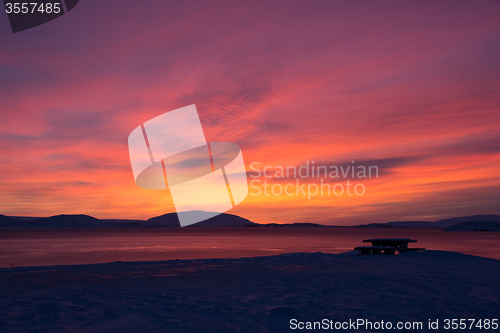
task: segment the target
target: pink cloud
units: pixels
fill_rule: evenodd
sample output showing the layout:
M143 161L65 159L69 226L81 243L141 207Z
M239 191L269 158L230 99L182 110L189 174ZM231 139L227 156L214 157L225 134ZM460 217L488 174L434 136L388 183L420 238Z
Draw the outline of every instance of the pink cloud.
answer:
M499 194L495 189L473 181L460 172L444 179L439 189L430 185L433 171L441 169L458 169L471 158L494 163L498 157L500 93L499 5L495 1L476 3L457 1L406 3L395 1L353 4L328 1L310 2L192 2L170 3L155 0L139 6L133 1L121 1L118 7L113 2L82 3L68 15L27 32L0 35L0 88L1 94L0 153L2 186L0 211L18 216L20 210L36 215L56 214L68 209L105 217L126 216L144 218L173 208L166 193L144 191L134 186L125 141L131 130L148 119L183 106L196 103L207 140L236 142L241 146L247 166L254 160L270 165L299 164L308 159L345 163L350 160L381 160L407 158L408 164L386 167L388 176L372 189L377 192L358 202L306 202L283 198L278 202L265 198L250 200L234 210L261 222L275 215L280 222L310 218L319 212L340 216L343 224L376 215L383 219L418 217L418 204L432 216L452 216L457 204L471 203L465 211L473 213L500 213L497 207L480 193ZM479 163L467 168L472 175L488 174L492 183L497 180L500 169ZM404 196L410 179L419 184L422 200ZM468 196L452 191L454 184L465 181ZM294 203L293 213L282 214L282 210ZM392 200L397 192L404 200Z

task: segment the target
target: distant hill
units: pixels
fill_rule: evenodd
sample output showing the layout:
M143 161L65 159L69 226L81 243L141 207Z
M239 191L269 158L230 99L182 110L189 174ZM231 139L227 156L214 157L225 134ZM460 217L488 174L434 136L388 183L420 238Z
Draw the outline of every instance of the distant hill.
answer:
M0 228L14 228L19 227L19 221L10 217L0 214Z
M107 228L122 228L118 224L119 221L125 224L124 220L113 220L110 222L107 220L100 220L92 216L80 214L72 215L67 215L63 214L44 218L26 217L9 217L0 215L0 229L84 229ZM134 220L125 220L126 222Z
M457 217L451 218L437 221L436 223L440 224L444 227L448 227L459 223L468 222L500 222L500 216L498 215L473 215L475 216Z
M481 222L464 222L456 224L447 228L443 229L443 231L493 231L500 232L500 222L494 221L485 221Z
M314 223L292 223L282 224L274 223L270 223L268 224L256 224L256 226L261 227L336 227L338 226L325 225Z
M42 218L43 217L34 217L18 216L8 216L11 218L17 220L27 221L31 221Z
M236 215L223 213L192 225L187 227L234 227L253 226L257 226L258 224ZM147 222L157 225L165 227L181 227L176 213L169 213L160 216L148 219ZM200 211L191 212L198 215L205 213Z
M420 221L399 221L395 222L379 223L374 223L362 225L358 225L357 227L364 228L420 228L439 227L434 223L436 222Z
M87 229L128 228L166 228L181 227L176 213L169 213L163 215L144 220L108 219L98 219L92 216L79 214L77 215L60 215L43 218L37 218L21 217L17 218L0 215L0 229ZM196 227L236 227L257 226L259 225L236 215L224 213L189 226ZM204 214L205 212L196 211L192 214Z
M100 219L102 227L103 228L147 228L162 227L160 226L156 226L147 222L146 220L141 220L121 219Z
M447 228L459 223L470 222L500 222L500 215L475 215L473 216L457 217L446 219L439 220L435 222L421 221L403 221L397 222L379 223L375 223L357 226L357 227L368 228Z
M28 225L34 228L45 229L80 229L101 228L101 221L98 219L91 216L85 215L79 214L81 215L59 215L45 218L41 218L34 220L28 221L23 221L25 225Z

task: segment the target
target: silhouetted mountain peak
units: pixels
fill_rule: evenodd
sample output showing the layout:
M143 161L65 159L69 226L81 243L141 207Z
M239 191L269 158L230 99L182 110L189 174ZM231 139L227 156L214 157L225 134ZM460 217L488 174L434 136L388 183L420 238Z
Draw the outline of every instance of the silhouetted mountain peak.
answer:
M239 216L231 214L223 213L189 226L190 227L236 227L257 225L257 224ZM174 227L179 227L180 225L177 215L177 213L168 213L166 214L148 219L148 223L149 222L163 226ZM194 211L192 212L185 212L184 214L192 213L198 215L206 213L208 217L214 213L199 211Z
M59 228L63 229L70 228L100 228L101 226L100 220L94 217L87 215L80 214L70 215L63 214L44 218L37 219L29 222L29 225L42 228Z

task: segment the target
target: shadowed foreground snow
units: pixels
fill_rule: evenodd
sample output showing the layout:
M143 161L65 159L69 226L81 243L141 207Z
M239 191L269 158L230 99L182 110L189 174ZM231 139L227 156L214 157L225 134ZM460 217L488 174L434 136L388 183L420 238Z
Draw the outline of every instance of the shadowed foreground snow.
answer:
M338 321L361 318L376 321L422 321L425 325L429 319L462 318L500 318L500 261L449 252L426 251L392 256L360 256L349 253L339 255L316 253L300 253L258 258L187 260L155 262L137 262L68 266L32 267L8 269L0 269L0 332L258 332L289 332L306 330L289 330L289 321L293 318L304 321L319 321L326 318Z

